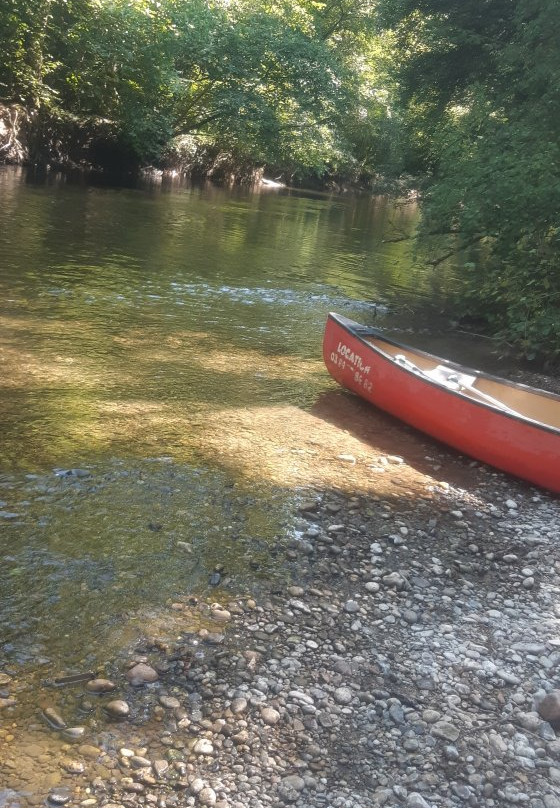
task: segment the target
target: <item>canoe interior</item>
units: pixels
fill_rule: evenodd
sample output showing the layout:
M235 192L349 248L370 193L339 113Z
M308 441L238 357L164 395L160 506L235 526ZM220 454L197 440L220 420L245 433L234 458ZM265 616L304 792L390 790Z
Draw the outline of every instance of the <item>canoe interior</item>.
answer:
M501 381L477 373L470 376L470 384L461 387L460 393L475 400L498 407L511 414L527 418L553 428L560 429L560 397ZM469 370L460 367L402 345L394 345L381 338L370 336L360 335L363 340L389 359L396 361L396 357L404 357L406 361L419 369L423 374L436 372L431 381L437 381L437 368L469 374Z

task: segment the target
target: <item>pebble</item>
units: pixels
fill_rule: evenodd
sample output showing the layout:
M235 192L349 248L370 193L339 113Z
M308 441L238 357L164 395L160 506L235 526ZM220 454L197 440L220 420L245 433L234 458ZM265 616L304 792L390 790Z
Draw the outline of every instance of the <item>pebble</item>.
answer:
M538 703L537 708L538 715L552 726L560 728L560 691L556 690L547 695Z
M301 776L294 774L288 776L283 778L282 783L287 788L293 789L297 792L303 791L305 787L305 780Z
M159 703L167 709L177 709L181 707L181 702L177 698L164 695L159 697Z
M115 718L122 718L127 717L130 713L130 706L126 701L118 699L119 700L113 700L105 704L104 707L105 711L111 716Z
M111 681L106 679L98 678L87 681L86 687L87 690L92 693L105 693L110 692L116 689L116 685Z
M42 712L43 717L47 724L53 728L58 730L66 728L67 724L60 714L55 708L51 707L46 707Z
M86 732L85 727L71 727L62 730L62 735L64 739L71 743L77 743L82 741L84 737Z
M406 801L408 808L431 808L430 803L428 803L422 795L416 792L412 792L407 795Z
M143 685L155 682L159 679L158 673L150 666L143 663L139 663L126 672L126 677L130 684L135 687L143 686Z
M82 808L264 808L287 805L297 808L435 808L523 806L530 808L560 808L560 743L553 728L560 715L557 575L560 571L559 505L552 499L506 480L503 476L457 457L464 488L430 482L423 493L406 493L406 463L388 464L387 476L401 476L405 495L385 500L381 492L348 496L339 490L304 492L293 517L297 535L313 538L311 551L292 537L274 539L276 573L259 581L253 598L241 597L223 575L229 551L224 545L224 566L213 563L201 572L201 592L175 592L152 630L145 616L146 637L103 668L115 690L125 687L130 721L110 721L111 690L84 688L100 695L84 709L83 689L46 690L61 721L71 724L53 732L23 711L4 712L0 738L3 771L22 792L37 791L17 808L34 808L56 789L71 786L69 803ZM0 680L0 698L29 698L10 656L6 681ZM220 577L222 604L203 594L212 568ZM167 538L172 549L183 534L195 548L190 532L171 534ZM245 542L232 516L231 541ZM71 747L65 732L80 734ZM507 504L510 488L517 507ZM96 664L84 653L83 666ZM181 552L182 563L195 558Z
M51 790L48 794L47 798L49 803L53 805L60 806L67 804L72 798L71 791L67 788L62 787L58 787Z
M496 670L496 675L501 679L508 685L519 685L521 681L519 677L509 671L502 669Z
M200 755L212 755L214 752L214 748L212 742L205 738L197 740L193 747L193 753Z
M233 699L230 709L234 715L238 715L246 711L248 707L248 703L246 699L242 697L237 698Z
M102 754L101 750L97 747L90 744L79 744L77 751L84 757L91 760L95 760Z
M275 709L271 707L264 707L261 712L261 717L264 723L270 726L275 726L280 720L281 716L279 712Z
M85 770L85 766L82 761L69 759L64 759L61 764L64 770L71 774L82 774Z
M208 806L215 806L217 801L217 797L215 792L212 788L208 787L203 787L198 793L198 800L201 805Z
M433 736L453 742L459 738L460 732L457 727L445 721L439 721L432 725L431 732Z
M347 687L343 686L335 689L333 696L336 703L343 705L349 705L352 701L354 697L353 691Z
M393 572L383 577L383 583L388 587L393 587L399 590L406 588L407 584L406 579L398 572Z

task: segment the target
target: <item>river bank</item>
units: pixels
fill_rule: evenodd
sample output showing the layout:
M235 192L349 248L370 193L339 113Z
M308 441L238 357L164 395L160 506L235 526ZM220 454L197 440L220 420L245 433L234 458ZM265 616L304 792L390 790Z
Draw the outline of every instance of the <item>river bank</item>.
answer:
M188 135L171 139L152 162L142 163L114 123L98 117L81 118L68 114L30 111L18 105L0 104L0 165L22 166L39 171L60 171L72 176L80 172L86 181L94 177L104 177L107 182L126 185L146 179L154 183L169 183L179 178L194 182L208 181L224 187L242 186L252 188L276 189L286 187L312 189L318 192L388 194L404 199L415 198L416 180L408 175L400 178L378 175L360 180L349 175L327 174L321 178L312 173L301 172L298 177L281 166L265 165L233 145L221 144L209 137Z
M555 729L559 715L555 702L538 712L541 699L559 687L559 500L448 451L385 418L374 420L360 401L338 394L309 415L267 417L268 444L261 438L261 463L250 457L254 475L281 473L293 487L291 528L270 547L275 571L236 595L218 566L200 591L185 591L148 618L139 611L141 637L118 651L91 672L94 681L54 686L56 677L77 672L42 667L41 686L19 679L16 665L2 669L0 751L5 778L0 795L3 806L62 805L77 806L204 805L234 808L292 805L297 808L398 806L522 805L550 808L560 805L560 742ZM187 557L193 549L178 538L174 552ZM96 471L73 471L67 479L81 482ZM18 717L18 702L25 700L33 708ZM237 453L244 453L243 430L238 429Z

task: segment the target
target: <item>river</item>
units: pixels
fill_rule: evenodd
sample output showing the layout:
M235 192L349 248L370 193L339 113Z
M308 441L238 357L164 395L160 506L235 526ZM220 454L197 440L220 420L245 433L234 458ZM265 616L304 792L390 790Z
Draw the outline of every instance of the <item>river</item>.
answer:
M300 447L289 427L309 436L308 413L336 389L321 364L321 335L329 309L401 332L428 321L443 302L453 280L452 269L429 269L413 260L410 236L418 220L415 205L381 198L332 196L289 191L254 193L206 187L147 185L129 189L71 183L56 175L41 183L28 181L23 170L0 170L0 293L1 339L0 552L2 556L0 610L2 660L9 666L47 673L95 667L144 626L164 602L188 591L242 591L275 569L274 542L297 529L291 506L299 485L312 483L313 449ZM296 464L308 453L306 471Z

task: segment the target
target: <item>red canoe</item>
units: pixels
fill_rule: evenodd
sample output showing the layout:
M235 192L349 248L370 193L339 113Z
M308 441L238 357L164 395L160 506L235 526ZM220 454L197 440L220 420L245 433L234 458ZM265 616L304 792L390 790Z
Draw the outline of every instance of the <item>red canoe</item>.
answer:
M424 432L472 457L560 494L560 396L473 370L392 340L377 329L363 326L342 316L330 313L326 325L323 347L324 360L331 375L339 383L371 403Z

